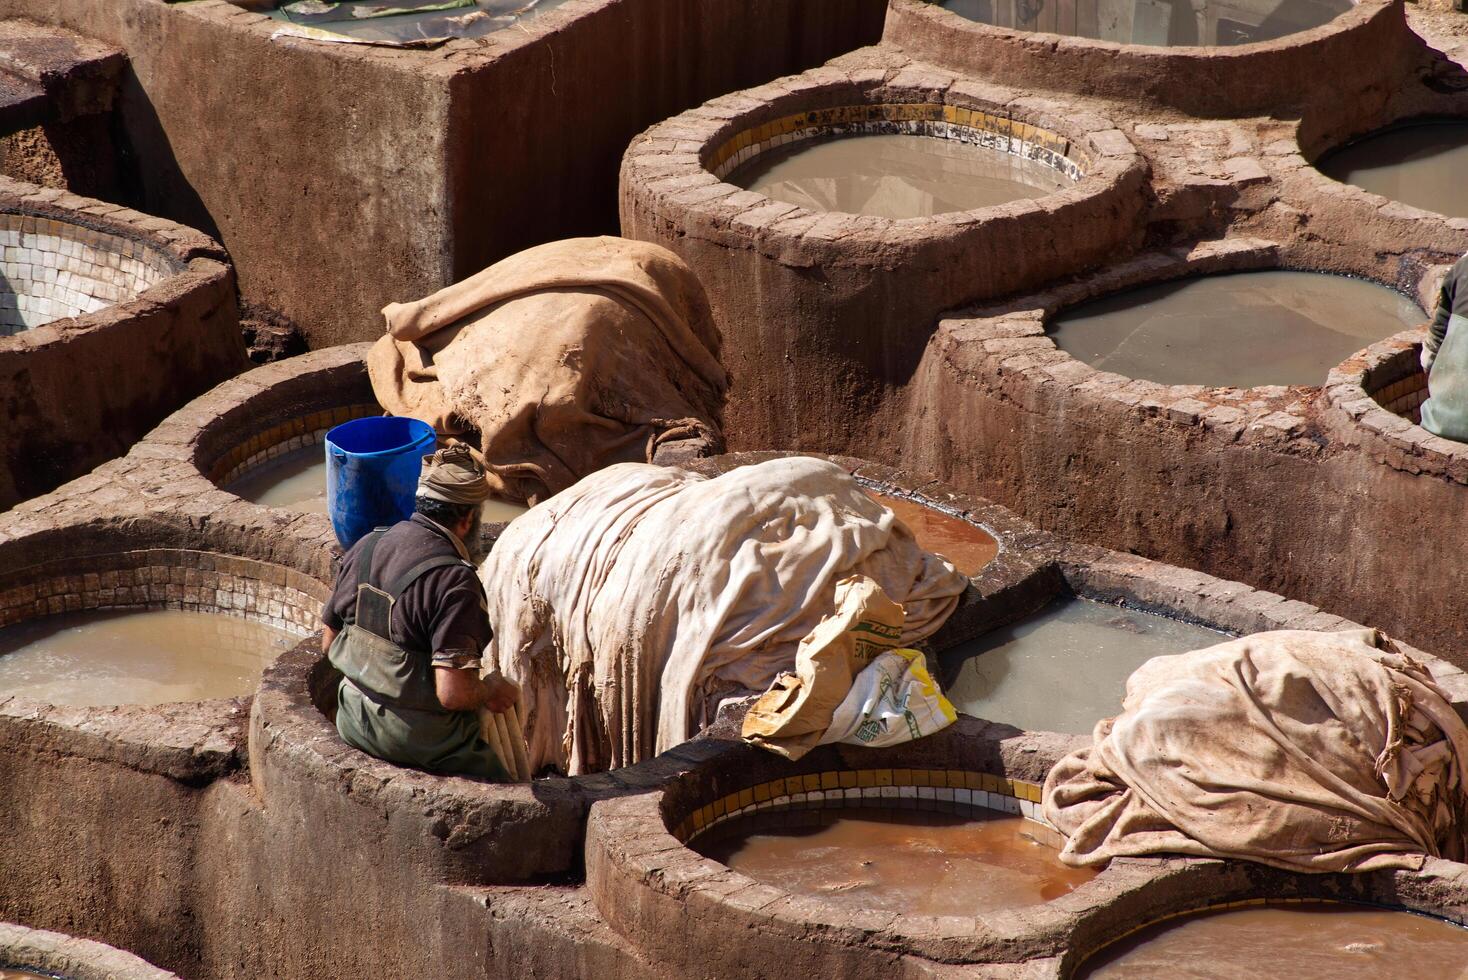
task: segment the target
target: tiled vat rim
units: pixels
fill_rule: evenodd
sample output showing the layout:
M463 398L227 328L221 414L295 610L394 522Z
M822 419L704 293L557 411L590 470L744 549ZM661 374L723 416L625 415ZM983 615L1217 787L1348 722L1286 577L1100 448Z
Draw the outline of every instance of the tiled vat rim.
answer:
M1420 347L1426 332L1413 329L1372 345L1331 372L1324 391L1328 421L1341 439L1361 444L1377 461L1406 473L1435 475L1459 484L1468 484L1468 445L1436 436L1419 426L1421 404L1427 398L1426 379L1419 366Z
M0 627L35 618L69 612L129 608L168 609L222 613L267 624L304 637L315 629L319 607L327 595L325 587L307 575L279 565L206 551L160 548L66 558L9 571L0 581Z
M1353 900L1330 897L1254 897L1236 900L1209 902L1190 908L1172 911L1129 926L1123 931L1081 949L1077 947L1071 976L1090 959L1134 935L1155 926L1210 912L1271 906L1310 905L1324 905L1363 906L1413 914L1428 915L1459 925L1465 924L1444 913L1434 913L1399 905L1388 905L1365 900Z
M377 404L358 403L337 408L322 409L284 422L258 433L227 451L210 465L207 475L214 484L223 486L259 466L303 448L323 445L327 431L335 426L354 419L382 415L382 410Z
M132 298L181 269L179 263L159 249L133 239L69 222L11 211L0 211L0 334L11 334L58 319L83 315Z
M703 163L721 180L739 166L768 149L816 137L869 133L898 133L927 136L973 144L1040 163L1075 182L1083 178L1092 166L1092 156L1082 147L1046 128L997 112L935 102L916 103L865 103L793 113L738 133L710 152Z
M741 816L781 809L800 810L875 805L891 808L960 813L977 807L1019 815L1048 827L1041 814L1041 785L981 772L951 769L875 768L871 769L837 769L778 778L727 794L681 816L670 832L683 845L720 825Z

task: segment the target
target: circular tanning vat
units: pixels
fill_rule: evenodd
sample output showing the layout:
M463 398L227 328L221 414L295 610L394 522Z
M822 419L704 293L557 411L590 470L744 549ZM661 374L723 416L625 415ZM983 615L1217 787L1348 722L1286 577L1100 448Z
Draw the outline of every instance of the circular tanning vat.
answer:
M55 704L82 708L118 705L145 706L242 698L252 693L264 668L313 629L325 588L311 577L268 561L219 551L174 530L137 521L137 531L117 520L88 527L61 528L15 538L0 545L6 571L0 578L0 689L18 704Z
M1185 966L1190 976L1218 978L1268 974L1320 980L1358 972L1383 980L1411 980L1423 976L1449 976L1459 970L1468 951L1468 930L1456 923L1416 913L1350 903L1317 901L1271 902L1263 898L1254 902L1204 910L1150 925L1110 945L1075 972L1076 980L1105 980L1173 977Z
M1468 218L1468 190L1461 177L1468 160L1468 119L1432 118L1401 122L1365 135L1326 153L1315 162L1315 167L1327 177L1394 201L1451 218Z
M217 488L254 504L287 512L326 515L327 467L324 444L327 431L348 421L383 414L372 391L365 360L370 343L332 347L260 367L219 386L184 407L145 437L134 456L188 460L192 469L165 479L198 481L200 493ZM484 520L489 524L506 522L528 509L523 505L491 499L484 507Z
M0 922L0 980L162 980L177 980L176 975L157 968L136 956L107 945L54 932Z
M1437 478L1412 480L1412 490L1421 496L1412 505L1426 513L1447 513L1457 506L1457 496L1468 483L1468 445L1434 435L1420 427L1421 407L1428 397L1427 375L1419 367L1423 331L1409 331L1371 346L1333 371L1326 387L1327 410L1325 418L1334 437L1344 443L1359 445L1370 458L1396 474Z
M1274 269L1208 275L1141 286L1056 311L1046 329L1058 348L1096 369L1164 384L1241 388L1320 385L1330 370L1365 347L1421 322L1424 314L1412 299L1371 281L1302 271Z
M11 182L0 188L0 413L8 420L0 434L6 464L0 467L0 509L46 491L127 450L142 434L186 400L241 370L247 364L236 317L234 280L222 248L198 232L110 205ZM77 384L77 378L107 377L107 384Z
M1185 976L1202 978L1271 975L1317 980L1351 974L1388 978L1455 975L1468 949L1468 869L1458 863L1428 857L1420 871L1381 871L1352 874L1302 875L1247 862L1191 861L1084 917L1076 926L1069 949L1059 962L1058 975L1068 980Z
M1374 255L1239 238L1143 254L1098 273L990 307L942 318L910 388L899 444L903 466L937 474L962 488L1006 504L1049 531L1280 591L1382 628L1420 647L1452 652L1462 618L1454 603L1433 597L1427 578L1404 582L1400 569L1440 560L1455 568L1446 531L1423 540L1393 530L1419 520L1445 521L1459 506L1442 486L1407 486L1403 478L1363 464L1358 448L1374 444L1349 418L1327 407L1336 401L1363 412L1372 405L1357 385L1354 396L1338 374L1322 370L1311 385L1240 388L1205 384L1166 384L1093 367L1058 347L1048 325L1062 311L1129 290L1203 276L1288 268L1298 263L1363 278L1381 276L1405 291L1416 286L1409 270L1384 276ZM1418 444L1409 455L1397 454L1404 474L1413 473L1411 459L1445 447L1402 419L1386 423ZM1325 555L1351 556L1353 576L1330 576L1319 564ZM1336 368L1356 364L1359 351Z
M1040 784L1061 747L1020 738L1001 741L972 719L960 719L953 727L896 750L824 746L794 763L746 746L732 744L651 794L595 802L586 828L587 885L602 915L620 932L676 970L716 951L723 968L741 975L764 975L777 967L820 975L865 975L878 965L891 970L895 959L906 975L924 976L934 960L949 964L1010 964L1059 955L1068 933L1084 911L1135 888L1154 873L1139 863L1099 873L1066 867L1058 861L1059 836L1040 816Z
M1065 4L1031 0L891 0L882 41L929 63L1008 85L1073 91L1088 95L1174 108L1202 117L1236 117L1317 104L1326 105L1347 90L1355 95L1404 78L1414 59L1411 36L1401 6L1384 0L1299 0L1283 4L1252 0L1210 0L1124 4L1085 0ZM1359 64L1363 70L1349 78L1323 77L1319 64Z
M858 452L868 429L877 429L888 393L908 377L939 312L1093 266L1138 236L1146 168L1124 135L1109 121L1093 115L1070 117L1045 112L990 86L972 86L921 66L889 67L890 53L871 50L811 72L712 101L650 129L628 147L621 174L622 234L666 246L687 261L704 284L723 334L725 363L740 381L727 412L727 429L742 446L779 445Z

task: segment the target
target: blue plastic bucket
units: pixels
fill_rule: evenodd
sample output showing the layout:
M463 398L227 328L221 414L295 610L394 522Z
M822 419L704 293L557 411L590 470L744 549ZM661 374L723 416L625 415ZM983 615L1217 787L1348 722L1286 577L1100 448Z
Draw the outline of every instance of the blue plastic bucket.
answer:
M349 548L375 527L390 525L409 518L414 510L414 499L423 456L433 451L436 442L433 427L417 419L400 417L371 417L348 421L329 430L325 440L328 512L336 535L343 548Z

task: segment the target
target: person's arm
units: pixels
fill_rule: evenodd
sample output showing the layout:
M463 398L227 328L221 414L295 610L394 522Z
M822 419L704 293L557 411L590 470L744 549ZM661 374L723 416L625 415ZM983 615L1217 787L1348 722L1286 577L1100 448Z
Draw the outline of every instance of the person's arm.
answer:
M506 710L518 701L519 688L496 671L488 677L480 679L477 667L461 668L434 664L435 689L439 700L445 709L452 711L469 711L484 707L496 713Z
M321 651L323 655L327 655L339 631L323 622L322 627L322 632Z

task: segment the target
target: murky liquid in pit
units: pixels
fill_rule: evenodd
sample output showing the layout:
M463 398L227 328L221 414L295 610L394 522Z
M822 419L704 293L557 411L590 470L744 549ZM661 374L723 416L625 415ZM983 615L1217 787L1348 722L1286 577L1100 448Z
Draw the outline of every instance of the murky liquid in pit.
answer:
M739 819L690 844L703 855L759 881L795 893L814 896L848 908L888 910L930 915L970 915L992 910L1030 905L1061 897L1096 876L1093 870L1068 867L1059 861L1052 830L1020 817L995 811L975 810L972 817L912 810L860 809L808 811L775 817L816 817L821 826L796 826L792 820L773 829L743 832Z
M52 975L37 973L21 970L0 968L0 980L56 980Z
M971 210L1050 194L1074 185L1053 169L1018 156L955 140L904 134L862 134L802 141L764 151L726 176L728 182L773 199L819 211L841 212L897 219Z
M999 549L998 541L986 531L959 518L914 501L869 491L872 497L892 511L913 533L918 543L923 549L947 558L962 575L972 576L977 574L997 556Z
M77 706L130 704L144 705L243 696L252 693L264 668L300 641L293 634L264 624L221 614L171 610L128 610L59 614L0 628L0 693Z
M1123 44L1159 46L1231 46L1272 40L1326 24L1352 7L1350 0L1203 0L1069 0L1065 3L1045 0L941 0L938 5L977 22L1021 30L1077 36Z
M944 675L952 678L944 691L959 712L1026 730L1089 734L1097 721L1120 714L1127 679L1136 668L1153 657L1182 653L1223 643L1230 637L1209 629L1129 609L1074 597L1059 599L1031 617L942 652L940 659Z
M1468 122L1460 121L1419 123L1378 132L1326 156L1316 165L1320 171L1335 180L1355 185L1393 200L1452 217L1468 217L1468 183L1463 176L1468 165Z
M327 468L323 447L317 446L300 450L251 469L230 484L227 489L241 498L265 506L312 513L327 514L326 485ZM482 507L483 521L487 523L508 522L530 509L524 505L490 498Z
M1205 276L1150 285L1099 299L1059 312L1047 330L1061 350L1100 370L1165 384L1244 388L1269 385L1323 385L1330 370L1368 345L1423 322L1425 317L1413 301L1379 284L1340 276L1285 270L1267 270Z
M1331 903L1303 903L1205 912L1152 925L1106 949L1091 963L1084 964L1076 976L1096 980L1155 978L1171 980L1233 980L1243 977L1276 977L1294 980L1335 980L1346 977L1397 980L1463 977L1468 963L1468 930L1444 921L1405 912Z
M313 446L293 452L252 468L230 484L226 489L243 499L265 506L326 515L326 465L323 446Z

